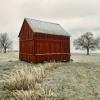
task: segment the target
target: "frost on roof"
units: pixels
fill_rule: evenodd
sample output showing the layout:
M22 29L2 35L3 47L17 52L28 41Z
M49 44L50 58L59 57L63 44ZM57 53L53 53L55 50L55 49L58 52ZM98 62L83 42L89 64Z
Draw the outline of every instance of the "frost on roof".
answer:
M47 22L33 19L27 18L26 19L26 20L34 32L44 33L51 34L60 35L69 36L69 35L59 24Z

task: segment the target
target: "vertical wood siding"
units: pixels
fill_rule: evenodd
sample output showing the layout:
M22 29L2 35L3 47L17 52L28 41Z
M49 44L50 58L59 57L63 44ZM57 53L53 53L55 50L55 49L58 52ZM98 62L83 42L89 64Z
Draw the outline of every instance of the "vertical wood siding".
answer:
M70 37L63 36L59 36L46 34L37 33L35 36L36 37L35 40L35 49L36 47L35 52L35 57L37 62L50 61L54 61L54 60L58 61L62 61L64 60L69 61L70 59L70 43L69 41Z
M20 36L18 37L20 37L19 42L20 47L19 50L19 59L23 61L31 62L33 60L34 48L34 42L33 37L34 33L33 35L32 31L26 21L24 21L22 28L20 32Z

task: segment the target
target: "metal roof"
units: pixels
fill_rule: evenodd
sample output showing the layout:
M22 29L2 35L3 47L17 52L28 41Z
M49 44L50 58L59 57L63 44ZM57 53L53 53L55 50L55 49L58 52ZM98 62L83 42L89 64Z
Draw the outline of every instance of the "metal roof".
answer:
M48 22L38 20L27 18L24 19L28 22L28 23L33 31L36 32L49 34L60 35L69 36L69 35L59 24Z

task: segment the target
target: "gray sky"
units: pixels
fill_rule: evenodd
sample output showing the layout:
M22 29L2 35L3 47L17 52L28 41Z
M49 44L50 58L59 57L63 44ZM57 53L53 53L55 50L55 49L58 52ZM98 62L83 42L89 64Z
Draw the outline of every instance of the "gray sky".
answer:
M100 0L0 0L0 32L7 32L10 34L10 38L13 40L15 40L14 44L14 48L17 49L18 49L18 35L24 18L27 17L37 19L54 22L61 24L67 32L69 32L71 36L71 51L75 51L72 45L72 41L76 38L81 34L88 31L92 32L96 35L94 36L100 36Z

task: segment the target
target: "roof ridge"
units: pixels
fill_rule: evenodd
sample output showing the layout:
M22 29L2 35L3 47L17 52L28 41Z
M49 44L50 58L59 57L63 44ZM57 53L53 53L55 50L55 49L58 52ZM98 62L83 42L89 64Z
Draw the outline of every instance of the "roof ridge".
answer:
M42 22L54 24L59 25L61 24L57 23L46 21L38 19L28 18L24 18L27 19L34 20Z

